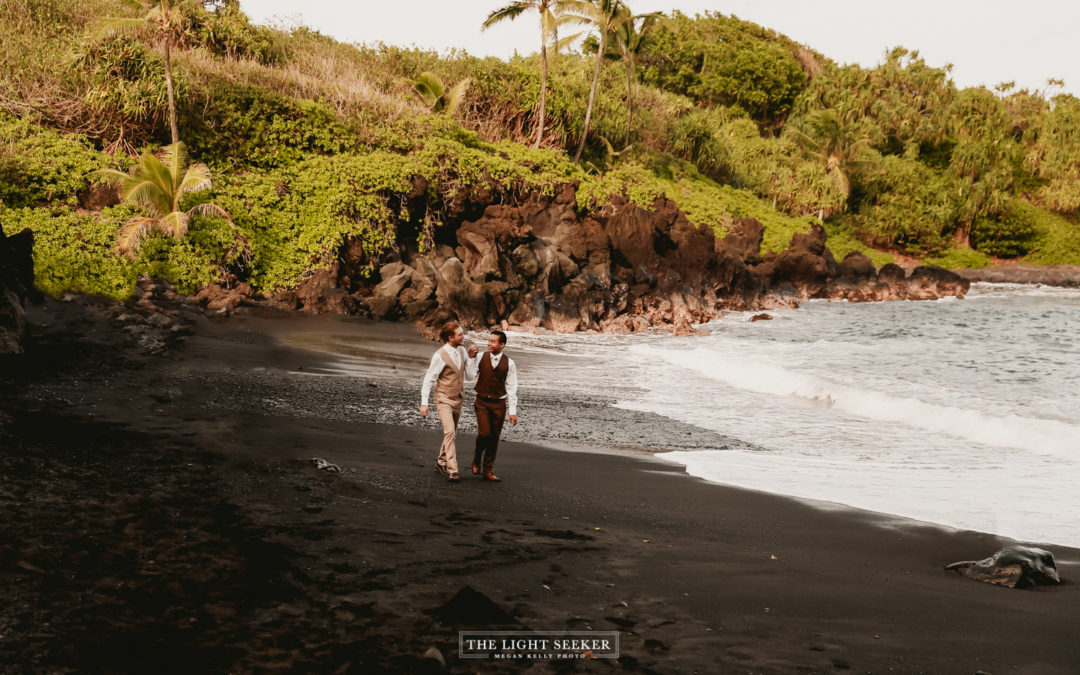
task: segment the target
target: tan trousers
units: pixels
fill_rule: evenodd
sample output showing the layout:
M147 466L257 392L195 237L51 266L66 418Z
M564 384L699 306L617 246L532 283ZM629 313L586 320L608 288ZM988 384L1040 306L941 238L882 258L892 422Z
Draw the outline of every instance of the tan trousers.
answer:
M456 454L456 431L464 400L452 401L446 397L436 396L435 404L443 429L443 438L437 462L441 466L445 466L449 473L458 473L458 466Z

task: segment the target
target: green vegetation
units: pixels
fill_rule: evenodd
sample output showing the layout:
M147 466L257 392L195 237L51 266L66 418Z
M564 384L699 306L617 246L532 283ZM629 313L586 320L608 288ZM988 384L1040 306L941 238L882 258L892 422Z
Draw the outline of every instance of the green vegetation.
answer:
M87 140L76 135L59 133L0 112L0 203L12 207L32 206L50 203L74 205L77 201L76 195L90 186L90 173L114 163L111 158L95 150Z
M87 40L91 46L106 40L131 35L145 35L147 40L161 45L164 61L164 73L167 94L169 127L171 134L171 141L174 145L179 142L171 53L181 38L183 15L179 7L170 0L137 0L141 16L137 17L109 16L92 23Z
M417 77L413 84L414 90L423 103L433 112L446 112L451 115L455 113L463 100L464 94L470 82L468 78L463 80L448 90L443 82L434 73L424 72Z
M209 189L211 185L210 170L202 163L189 164L185 146L178 142L164 148L159 157L149 152L144 153L136 170L129 174L111 169L103 169L98 172L102 177L119 185L123 201L140 209L144 215L131 218L119 229L117 247L124 255L133 258L147 236L156 231L178 240L187 235L192 217L196 215L209 215L231 220L227 212L217 205L203 202L185 210L180 205L187 194Z
M502 60L394 47L348 46L305 28L285 30L253 26L234 0L160 0L134 8L119 0L7 0L0 27L0 222L8 232L29 226L36 232L38 283L51 294L73 289L119 297L131 291L137 273L157 273L190 290L231 273L264 290L293 287L314 270L331 265L347 240L361 243L371 269L394 244L429 248L455 205L487 193L510 200L576 181L579 210L600 212L622 198L648 209L662 196L674 200L690 221L723 234L733 218L752 216L766 225L763 251L780 250L820 218L837 259L857 249L880 265L899 253L946 265L979 266L1001 257L1039 264L1080 263L1080 99L1060 93L955 88L945 70L928 65L916 53L897 48L875 69L842 66L765 28L717 13L634 16L632 2L564 0L523 0L491 12L486 27L521 16L541 17L540 55ZM176 136L215 174L215 187L179 198L162 214L189 213L186 237L148 236L130 260L117 254L114 244L132 218L151 216L124 205L91 212L78 206L106 167L124 172L141 165ZM559 28L573 15L597 18L582 53L557 53ZM160 22L159 38L116 29L145 25L148 19ZM204 213L212 202L234 216L235 225ZM417 188L426 186L424 206L416 207Z

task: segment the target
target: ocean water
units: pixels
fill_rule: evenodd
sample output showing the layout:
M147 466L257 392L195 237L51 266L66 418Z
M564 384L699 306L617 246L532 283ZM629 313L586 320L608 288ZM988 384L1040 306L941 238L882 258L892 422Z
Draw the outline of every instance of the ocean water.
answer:
M732 313L703 327L708 336L683 338L666 335L511 335L512 345L537 365L522 373L523 386L614 398L619 408L653 413L743 441L727 447L665 453L661 458L684 465L689 473L709 481L875 511L952 527L995 533L1026 542L1080 546L1080 290L1000 284L975 284L967 298L924 302L854 303L809 302L794 310L773 311L773 320L748 323L749 314Z

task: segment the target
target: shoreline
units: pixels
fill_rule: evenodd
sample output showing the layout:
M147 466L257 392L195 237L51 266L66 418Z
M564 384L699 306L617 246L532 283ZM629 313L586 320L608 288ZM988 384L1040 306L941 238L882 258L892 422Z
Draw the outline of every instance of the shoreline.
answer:
M943 571L944 564L990 556L1004 541L991 535L906 523L848 508L826 509L791 498L696 480L671 462L619 452L567 452L509 438L500 448L501 484L490 485L469 477L451 486L431 466L440 435L435 427L377 422L385 394L395 406L398 394L360 379L344 390L321 386L344 378L297 378L329 365L322 355L285 348L244 321L200 322L189 344L161 358L135 353L94 313L69 303L32 311L38 338L20 367L4 370L0 432L5 477L0 500L20 516L4 526L0 581L13 590L0 615L0 660L28 673L66 668L135 671L168 661L179 669L236 673L269 668L411 672L427 667L420 655L433 646L446 657L446 672L506 672L507 662L462 661L456 657L457 632L464 629L619 630L623 655L609 666L622 670L792 672L967 672L1033 668L1065 673L1080 660L1071 625L1080 607L1080 550L1054 547L1065 584L1022 592L989 586ZM450 612L450 599L467 587L488 598L502 613ZM342 465L342 475L315 470L309 461L314 455ZM461 432L458 446L468 448L472 434Z
M580 452L654 459L679 468L692 478L716 485L820 505L826 509L838 508L959 532L977 531L967 527L854 504L823 496L809 496L761 488L746 484L712 480L690 473L684 463L663 456L671 453L722 450L758 450L752 443L651 413L614 407L615 398L596 396L591 400L578 400L572 416L565 402L552 392L532 387L523 399L533 413L525 417L517 428L507 429L503 439L524 442L563 452ZM344 322L325 317L295 316L290 320L272 319L251 321L253 328L281 340L277 347L297 349L325 359L322 375L346 389L348 378L359 378L381 396L390 398L398 414L390 415L358 403L351 409L356 415L411 428L439 429L437 421L420 419L409 406L411 398L418 398L410 379L403 385L391 381L398 376L398 366L405 364L410 374L421 371L434 345L404 324L353 319ZM342 335L363 338L365 356L359 369L357 356L325 346L327 342ZM1026 545L1077 548L1069 544L1035 539L1017 539L1008 534L977 529L984 534ZM589 429L569 435L565 422L573 417ZM330 338L306 344L290 339L298 335L316 335ZM469 414L463 414L460 431L468 434L476 431ZM557 417L560 421L538 429L535 425L536 417ZM515 354L515 360L533 361L532 366L542 365L535 354ZM314 375L312 366L293 375ZM333 396L333 385L326 387L323 396ZM634 429L633 433L620 432L622 427ZM357 345L352 342L340 346L351 348ZM466 410L472 408L467 394ZM628 437L637 436L637 443Z
M1066 288L1080 288L1080 266L1059 265L1049 266L1041 266L1014 264L1004 264L985 268L976 268L954 269L953 272L972 282L1003 283L1056 286Z

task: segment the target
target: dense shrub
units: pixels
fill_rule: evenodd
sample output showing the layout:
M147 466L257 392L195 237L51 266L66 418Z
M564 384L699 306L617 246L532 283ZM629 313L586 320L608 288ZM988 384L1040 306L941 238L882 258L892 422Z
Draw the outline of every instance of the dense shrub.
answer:
M794 54L794 45L774 32L751 23L717 13L707 13L691 18L677 11L664 20L644 38L638 62L644 72L644 82L686 96L702 104L733 106L745 111L766 128L774 128L785 117L807 80L806 74Z
M1023 262L1041 265L1080 265L1080 226L1075 219L1070 220L1061 215L1035 205L1019 200L1011 205L1019 218L1023 218L1035 228L1035 237Z
M31 206L51 202L74 203L76 194L88 187L92 171L107 166L109 158L96 151L83 139L45 129L28 121L0 113L0 146L7 158L0 162L0 202L10 207Z
M171 280L181 292L192 293L199 287L221 279L227 266L237 263L240 251L235 245L233 231L222 219L197 217L193 219L188 236L180 241L157 234L149 238L136 258L131 260L119 254L115 246L118 231L123 222L138 214L132 207L120 206L103 210L100 214L81 213L62 207L42 208L0 209L0 220L5 232L16 232L29 227L35 234L34 254L35 282L39 289L53 296L72 291L121 299L130 296L140 273Z
M232 59L245 58L269 65L283 63L287 57L287 48L277 32L262 26L254 26L241 10L239 0L212 0L208 2L189 3L184 6L184 31L186 40L190 43L205 47L212 52Z
M1035 220L1038 216L1033 212L1033 207L1022 200L1012 200L1004 213L993 219L984 217L977 220L971 230L972 245L978 250L996 257L1014 258L1028 253L1036 235L1036 225Z
M989 266L992 262L986 253L968 248L953 248L940 255L928 256L923 260L924 264L937 266L949 269L963 269L968 268L975 269Z
M184 135L193 154L207 159L213 168L247 167L265 169L283 167L298 161L309 153L334 154L356 147L358 140L348 127L339 121L335 112L325 105L311 100L291 98L254 86L236 86L220 81L205 97L205 104L197 117L187 117L187 131Z
M42 291L54 296L71 291L122 299L132 295L137 275L135 263L115 254L113 249L117 231L121 222L133 213L126 208L114 209L98 218L88 214L79 214L65 208L0 209L0 220L6 233L30 228L35 234L34 256L35 284Z
M870 173L853 197L856 212L850 220L859 238L874 246L896 249L918 256L940 253L949 245L950 237L956 226L957 206L953 196L956 192L948 178L913 159L886 155L880 159L877 170Z
M1080 99L1070 95L1061 95L1054 98L1052 108L1036 122L1027 135L1032 139L1025 156L1026 166L1031 173L1044 180L1045 184L1039 191L1038 196L1048 207L1058 211L1068 212L1080 210Z

